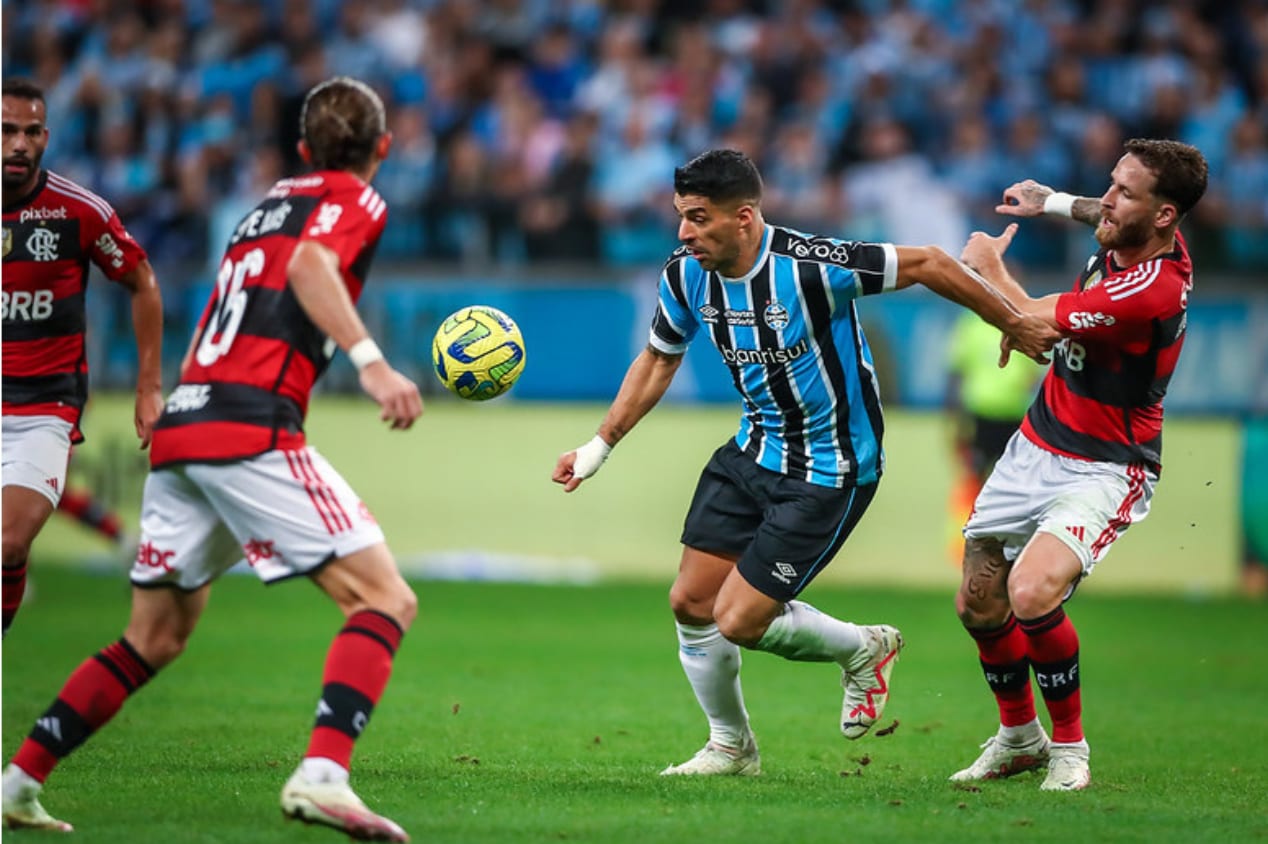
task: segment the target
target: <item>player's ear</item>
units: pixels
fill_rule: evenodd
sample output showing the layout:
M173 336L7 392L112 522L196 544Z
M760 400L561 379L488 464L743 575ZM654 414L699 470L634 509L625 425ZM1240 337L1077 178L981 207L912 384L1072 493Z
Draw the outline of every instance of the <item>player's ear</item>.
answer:
M379 136L375 146L375 155L377 159L382 160L386 158L390 150L393 137L391 132L385 132Z
M311 166L312 162L312 155L310 147L305 140L301 139L297 143L297 150L301 158L305 165Z
M1165 228L1169 227L1177 222L1180 215L1177 207L1174 203L1168 202L1164 202L1159 205L1155 215L1155 225L1159 228Z

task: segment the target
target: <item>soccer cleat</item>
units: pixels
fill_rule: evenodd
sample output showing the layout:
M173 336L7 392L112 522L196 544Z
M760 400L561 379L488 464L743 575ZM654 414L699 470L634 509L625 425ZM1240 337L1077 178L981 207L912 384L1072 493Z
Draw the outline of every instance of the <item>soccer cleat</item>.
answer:
M671 765L660 772L662 776L692 775L707 776L756 776L760 774L760 756L754 739L750 734L743 747L737 750L710 741L690 759L678 765Z
M1040 788L1046 791L1075 791L1085 789L1090 783L1089 748L1085 740L1072 744L1051 743L1048 764L1048 773Z
M980 746L984 750L970 766L953 774L948 779L953 782L966 782L1009 777L1027 771L1041 769L1049 764L1051 744L1047 735L1040 726L1038 736L1028 742L1018 745L1011 745L1002 741L998 735L993 736Z
M305 780L298 770L284 786L281 796L281 807L285 816L309 824L319 824L343 831L354 841L409 842L409 836L398 824L370 811L346 783L316 783Z
M842 669L842 684L844 691L841 721L841 730L847 739L858 739L865 735L882 715L890 692L889 680L900 650L905 645L898 629L885 625L859 627L865 644L855 658L858 662Z
M53 817L43 808L38 799L42 785L11 763L4 773L2 810L4 826L8 829L37 829L69 833L73 831L72 825Z

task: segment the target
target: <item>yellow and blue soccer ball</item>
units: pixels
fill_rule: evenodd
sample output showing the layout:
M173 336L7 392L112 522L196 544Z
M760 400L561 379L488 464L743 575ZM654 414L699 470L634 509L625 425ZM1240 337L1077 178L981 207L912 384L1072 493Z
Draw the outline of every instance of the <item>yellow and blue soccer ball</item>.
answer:
M464 399L482 401L494 398L507 392L522 374L525 364L525 347L520 329L510 317L496 308L479 304L462 308L445 318L435 334L432 349L433 364L438 378L452 392Z

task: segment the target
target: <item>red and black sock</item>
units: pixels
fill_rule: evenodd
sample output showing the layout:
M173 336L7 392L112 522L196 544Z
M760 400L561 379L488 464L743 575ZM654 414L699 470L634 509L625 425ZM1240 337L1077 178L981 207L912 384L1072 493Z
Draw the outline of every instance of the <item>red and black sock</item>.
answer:
M1030 682L1027 638L1018 625L1018 621L1011 615L1001 627L984 630L968 629L978 645L981 665L987 682L996 698L1002 726L1011 727L1031 723L1036 717L1033 693Z
M118 540L122 529L119 517L98 501L89 491L67 489L61 496L57 509L71 516L81 523L112 540Z
M32 731L13 758L13 763L38 781L43 782L62 758L68 755L111 719L120 709L128 697L146 683L156 673L125 639L120 639L83 662L70 676L55 701L36 722Z
M1052 740L1058 743L1072 743L1082 741L1084 736L1081 720L1081 702L1079 664L1079 643L1076 630L1061 606L1040 618L1018 622L1028 641L1028 654L1042 695L1052 720Z
M349 767L354 744L364 729L390 677L393 659L404 633L399 624L389 616L373 610L364 610L351 615L330 646L325 666L322 692L315 724L305 757L326 757L345 768Z
M2 632L6 634L21 605L25 590L27 575L27 564L24 560L20 566L12 568L5 567L2 571L2 601L0 601L0 615L2 615Z

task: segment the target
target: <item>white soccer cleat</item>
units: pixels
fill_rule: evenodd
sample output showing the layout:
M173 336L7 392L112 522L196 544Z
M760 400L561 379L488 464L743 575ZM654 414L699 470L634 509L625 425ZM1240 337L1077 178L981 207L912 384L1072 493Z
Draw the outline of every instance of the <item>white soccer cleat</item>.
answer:
M889 680L895 663L904 644L901 633L895 628L887 625L860 626L864 644L850 666L842 668L842 684L844 691L841 721L841 731L847 739L859 739L882 717L890 691Z
M344 831L352 840L364 841L409 842L409 835L396 823L369 810L346 783L316 783L308 781L297 771L284 786L281 796L281 807L285 816L310 824L316 823Z
M970 766L951 775L948 779L953 782L967 782L1011 777L1022 772L1041 769L1049 764L1051 744L1047 735L1040 726L1038 735L1030 741L1016 745L1003 742L998 735L990 737L982 746L983 751Z
M760 774L760 756L754 739L750 734L743 747L736 749L729 748L711 741L690 759L678 765L672 765L661 771L661 776L691 775L696 776L756 776Z
M1072 744L1051 743L1048 765L1048 773L1040 788L1046 791L1075 791L1084 789L1090 784L1089 747L1085 740Z
M53 817L43 808L38 799L42 785L11 763L4 772L2 809L4 826L8 829L36 829L68 833L74 831L71 824Z

